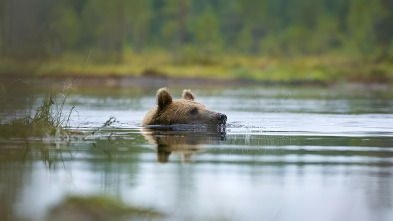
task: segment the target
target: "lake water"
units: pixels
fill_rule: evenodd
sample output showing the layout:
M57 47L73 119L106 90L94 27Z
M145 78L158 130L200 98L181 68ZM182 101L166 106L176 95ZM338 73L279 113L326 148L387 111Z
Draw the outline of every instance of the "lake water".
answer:
M88 196L103 195L117 199L130 206L152 209L165 214L163 220L328 220L393 220L393 90L387 86L374 88L351 85L341 85L328 87L208 86L195 85L190 87L196 96L196 100L211 110L227 114L228 119L225 131L211 131L204 128L175 128L164 130L142 128L138 125L147 111L155 106L155 94L158 87L80 87L68 97L65 112L75 106L76 110L71 116L70 127L87 133L64 139L0 139L0 220L46 220L50 210L69 196ZM172 85L170 89L174 99L179 99L184 88ZM31 102L36 107L45 95L38 93ZM111 116L117 119L110 126L102 127Z

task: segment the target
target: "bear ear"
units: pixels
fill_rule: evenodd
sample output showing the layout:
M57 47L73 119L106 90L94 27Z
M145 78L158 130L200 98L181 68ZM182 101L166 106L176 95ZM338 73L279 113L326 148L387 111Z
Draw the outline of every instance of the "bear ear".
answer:
M157 103L159 107L160 108L164 108L170 104L172 103L172 97L169 92L167 88L162 88L157 91L156 99L157 97Z
M192 90L187 89L189 90L184 90L182 96L183 99L188 100L193 100L191 101L195 100L195 96L194 95L191 91Z

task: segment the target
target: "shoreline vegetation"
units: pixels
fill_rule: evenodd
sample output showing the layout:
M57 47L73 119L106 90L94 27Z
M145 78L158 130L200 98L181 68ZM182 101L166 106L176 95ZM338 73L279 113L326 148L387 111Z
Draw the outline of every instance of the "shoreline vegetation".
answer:
M160 0L111 1L101 0L69 1L62 0L54 1L49 4L47 0L8 0L0 6L0 38L0 77L20 76L32 78L71 78L77 76L93 78L128 78L133 77L211 79L222 81L226 80L288 84L308 83L329 84L345 82L378 83L392 83L393 77L393 1L381 0L372 1L362 0L357 1L351 0L303 0L299 1L277 0L227 0L223 1L179 0L168 1Z
M365 59L351 59L331 56L317 57L275 58L248 56L231 56L209 57L204 59L190 58L173 58L170 54L162 52L149 54L125 54L120 61L107 60L103 61L93 53L87 57L76 54L67 54L54 58L21 60L5 58L0 61L0 78L6 79L19 78L38 78L61 79L82 77L88 79L102 79L106 78L119 79L139 79L143 78L160 79L185 79L211 81L220 84L224 83L257 84L255 83L280 84L313 84L324 85L344 82L353 83L377 83L390 84L393 79L393 65L390 61L376 62Z
M165 1L161 0L110 1L100 0L70 1L60 0L48 4L47 0L9 0L0 6L0 37L0 78L20 77L37 78L71 78L77 76L89 78L164 78L213 79L217 81L233 81L278 84L330 84L346 82L375 83L389 84L393 82L393 12L393 1L380 0L372 1L361 0L357 1L349 0L336 1L322 0L303 0L299 1L277 0L234 0L216 1L182 0Z
M87 135L94 134L99 131L110 126L117 121L115 117L111 117L100 127L96 128L92 128L88 131L83 132L72 126L71 117L74 114L79 114L75 104L68 100L69 96L74 92L79 92L72 87L80 80L74 78L72 83L67 84L63 82L63 89L53 89L53 86L46 87L52 92L46 94L42 100L34 101L35 98L26 94L24 95L14 95L15 90L21 90L20 82L14 82L3 88L0 87L0 139L7 139L20 138L26 141L33 139L66 139L75 138L79 135ZM17 105L17 109L13 110L13 112L9 112L7 106L15 106L11 101L19 96L24 100L32 100L26 103ZM25 87L28 86L26 82L22 82ZM28 94L30 89L26 89Z
M79 132L69 129L70 118L75 110L75 105L68 111L63 110L69 95L69 88L62 92L56 93L52 93L44 98L40 105L37 109L33 110L33 107L29 107L20 113L9 116L6 115L0 116L0 138L21 138L25 139L36 138L58 138L67 137ZM7 96L7 94L5 93L0 95ZM5 108L6 103L1 106Z

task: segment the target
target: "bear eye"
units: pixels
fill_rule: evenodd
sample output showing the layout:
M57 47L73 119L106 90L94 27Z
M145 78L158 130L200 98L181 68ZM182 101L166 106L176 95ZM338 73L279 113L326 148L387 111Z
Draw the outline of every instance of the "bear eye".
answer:
M198 109L197 108L193 108L190 112L193 116L194 115L198 113Z

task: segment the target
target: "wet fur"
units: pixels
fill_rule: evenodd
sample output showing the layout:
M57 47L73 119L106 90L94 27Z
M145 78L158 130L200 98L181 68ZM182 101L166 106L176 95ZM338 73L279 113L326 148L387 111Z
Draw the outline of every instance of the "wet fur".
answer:
M182 97L184 99L177 100L173 100L167 88L162 88L157 91L156 100L157 98L157 107L149 111L146 115L141 124L142 125L162 125L185 124L216 124L220 123L217 118L220 113L208 110L205 106L195 101L195 95L189 90L184 90Z

